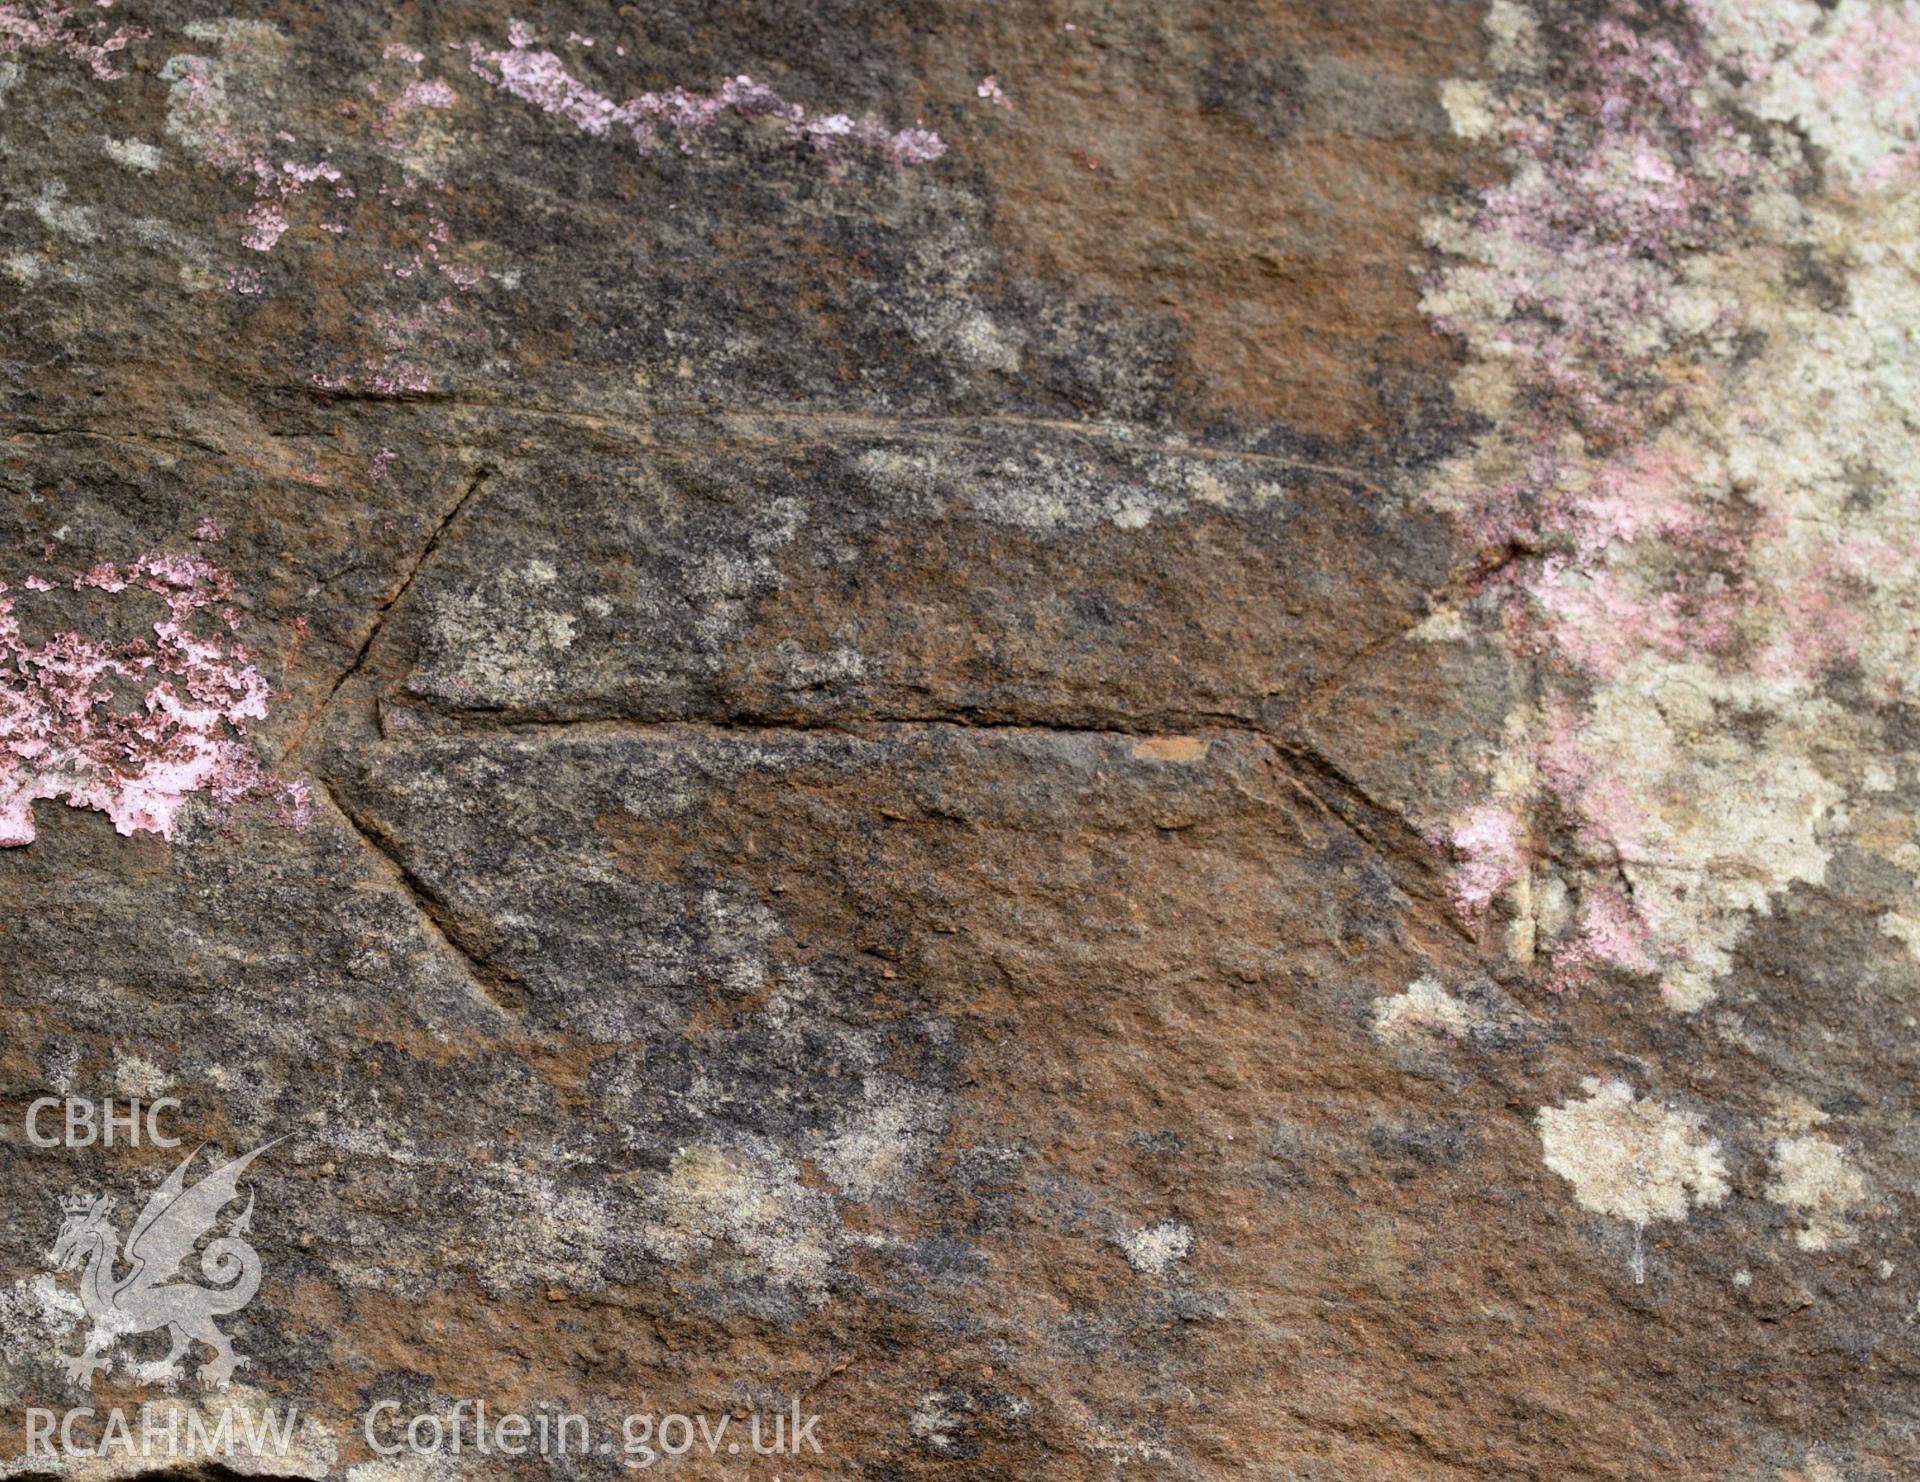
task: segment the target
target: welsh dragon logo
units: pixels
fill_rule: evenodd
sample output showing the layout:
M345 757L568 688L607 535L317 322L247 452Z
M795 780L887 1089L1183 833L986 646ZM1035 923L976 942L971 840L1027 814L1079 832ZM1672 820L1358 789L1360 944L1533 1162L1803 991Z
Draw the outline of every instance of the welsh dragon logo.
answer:
M92 1387L95 1373L108 1365L110 1349L122 1338L167 1328L172 1347L163 1359L138 1370L143 1383L172 1378L195 1340L213 1350L213 1357L197 1371L202 1383L222 1386L247 1359L235 1356L230 1340L213 1319L243 1310L258 1290L263 1268L257 1251L242 1237L249 1232L254 1195L221 1237L211 1240L200 1254L199 1271L212 1286L201 1286L182 1274L182 1265L239 1194L238 1181L253 1161L282 1139L276 1139L226 1163L189 1188L185 1173L199 1150L189 1154L148 1199L122 1247L107 1217L115 1202L111 1196L68 1195L61 1201L65 1218L48 1259L57 1272L84 1266L79 1295L92 1329L82 1354L57 1356L71 1379Z

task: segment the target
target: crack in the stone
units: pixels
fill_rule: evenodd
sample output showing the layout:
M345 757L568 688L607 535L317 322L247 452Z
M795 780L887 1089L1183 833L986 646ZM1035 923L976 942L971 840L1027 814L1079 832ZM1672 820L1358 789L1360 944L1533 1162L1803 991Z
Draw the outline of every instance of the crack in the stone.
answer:
M398 846L380 831L366 823L348 807L332 781L322 775L319 784L337 812L413 904L427 932L461 962L480 996L495 1008L517 1019L524 1016L524 1002L512 970L493 965L482 952L467 943L453 911L431 886L406 861Z
M490 466L481 466L470 476L461 495L438 521L392 593L378 607L368 633L351 661L333 681L322 698L313 706L299 728L281 751L280 762L282 766L304 740L317 719L326 712L344 685L356 675L365 664L391 613L407 595L419 573L449 529L480 492L494 471Z

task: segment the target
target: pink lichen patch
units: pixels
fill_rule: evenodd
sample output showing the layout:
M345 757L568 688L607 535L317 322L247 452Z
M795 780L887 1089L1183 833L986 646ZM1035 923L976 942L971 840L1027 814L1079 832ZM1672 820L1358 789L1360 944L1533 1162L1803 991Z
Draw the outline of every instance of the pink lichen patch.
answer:
M196 542L207 543L214 543L224 540L226 532L224 526L211 517L205 517L197 524L192 537Z
M1498 891L1517 879L1526 866L1522 824L1511 810L1495 803L1476 807L1450 834L1450 842L1461 862L1454 873L1450 888L1454 905L1463 917L1474 919L1484 911Z
M330 374L317 371L311 378L312 384L323 390L362 395L400 397L433 391L435 384L430 374L418 368L409 360L393 356L371 356L365 358L358 374Z
M922 127L901 130L873 141L883 154L897 166L926 164L937 160L945 154L946 146L937 134Z
M1655 966L1652 934L1622 893L1605 887L1596 887L1588 892L1582 909L1581 934L1574 950L1630 971L1644 973L1653 971Z
M935 133L920 127L891 131L872 119L856 120L842 111L815 116L803 105L787 101L774 90L743 75L727 79L718 91L704 95L678 88L666 93L647 92L619 104L569 72L564 62L551 51L537 50L535 33L523 21L510 21L508 49L493 49L478 41L466 43L472 71L484 81L573 124L579 130L599 139L624 132L644 153L654 147L661 127L671 129L681 150L690 151L695 138L724 115L744 120L773 119L781 123L790 139L806 142L830 162L839 163L849 147L865 149L897 168L931 162L943 156L946 146Z
M256 200L247 217L248 230L243 237L243 245L260 252L270 251L290 227L283 205L292 198L303 195L316 183L336 184L341 178L341 170L325 160L304 164L285 159L276 167L267 156L255 152L246 159L245 168L255 179Z
M1649 536L1667 539L1700 537L1710 523L1697 498L1700 473L1692 460L1676 452L1638 448L1606 464L1595 473L1588 488L1570 500L1565 519L1578 543L1578 554L1587 560L1599 556L1614 542L1628 543Z
M1571 105L1510 106L1496 121L1515 168L1510 181L1484 192L1472 225L1456 245L1473 262L1448 269L1430 302L1440 327L1477 341L1494 340L1548 419L1617 437L1638 430L1637 399L1620 394L1644 374L1643 358L1681 337L1668 297L1674 259L1731 226L1761 164L1735 124L1701 105L1711 67L1686 5L1672 0L1613 0L1600 19L1569 39L1579 62L1570 67ZM1622 334L1629 327L1647 341L1642 356L1622 354Z
M84 64L95 78L114 81L127 75L113 66L112 58L132 41L145 38L151 33L140 27L117 26L109 30L104 20L76 18L71 7L57 0L36 0L31 5L0 4L0 54L49 53Z
M302 187L321 181L331 183L340 181L342 171L324 160L313 164L302 165L289 161L283 161L280 166L282 179L280 183L283 193L298 193Z
M447 111L458 105L459 93L444 80L424 78L410 81L393 100L384 104L380 114L380 138L385 147L397 153L406 151L408 145L403 129L408 115L423 111ZM382 92L377 83L369 83L368 92L377 100Z
M270 141L263 131L241 126L234 118L223 68L205 58L184 55L170 58L160 75L171 82L168 107L168 128L212 167L251 179L255 200L247 215L243 244L252 251L269 252L290 227L284 204L320 183L341 187L342 171L326 159L307 161L275 157L275 144L295 145L298 141L288 130L277 130Z
M1791 99L1817 146L1828 152L1833 164L1867 191L1883 191L1910 181L1920 169L1920 5L1913 0L1889 3L1833 5L1811 28L1796 14L1799 24L1782 27L1775 38L1798 43L1786 66L1775 70L1773 57L1742 58L1743 64L1763 66L1778 88L1773 101ZM1812 35L1793 34L1808 28Z
M1872 583L1848 570L1835 552L1814 561L1798 582L1775 598L1780 620L1772 638L1759 655L1754 667L1757 673L1770 680L1791 682L1820 679L1855 659L1874 631L1875 623L1870 607Z
M64 798L71 806L105 812L122 836L145 830L170 839L189 796L201 792L226 805L255 797L279 799L298 827L311 811L305 788L267 775L242 739L248 722L265 718L271 691L244 646L219 631L204 637L194 626L196 613L232 598L232 578L196 554L153 552L123 566L104 564L75 577L73 587L117 594L134 591L156 594L168 609L149 640L108 641L69 631L57 633L37 648L24 640L13 599L0 598L0 847L24 846L35 838L31 804L40 799ZM130 692L140 697L131 707L122 697Z
M263 252L270 251L289 227L288 221L274 201L257 201L249 211L247 219L248 229L242 239L243 245L254 251Z
M369 465L368 474L369 481L377 483L386 477L396 456L391 448L383 446L379 449Z
M1707 586L1695 591L1681 572L1650 585L1640 573L1618 571L1604 565L1587 566L1554 556L1514 578L1520 589L1533 599L1534 607L1516 618L1515 628L1540 635L1532 651L1546 651L1590 676L1609 680L1631 661L1648 653L1678 659L1691 655L1716 655L1733 641L1737 612L1745 598L1742 590Z
M430 391L435 388L431 376L403 360L368 361L366 388L383 396L399 396Z
M304 834L312 824L313 812L311 785L303 779L293 779L279 785L276 806L281 820L286 826Z
M1919 124L1913 90L1916 73L1920 73L1920 5L1908 0L1903 4L1863 7L1853 12L1812 78L1815 90L1828 99L1852 94L1895 105L1899 125L1910 132Z
M392 105L392 112L397 113L413 109L447 110L458 104L458 93L446 82L435 79L414 82L405 89Z
M1006 95L996 76L990 75L983 78L976 88L977 96L990 102L995 106L1011 112L1014 108L1012 100Z
M1552 967L1546 986L1556 994L1589 982L1595 968L1605 966L1637 974L1653 973L1657 968L1655 935L1623 894L1608 885L1595 885L1587 891L1581 909L1578 931L1571 940L1558 946L1552 953Z
M1619 578L1606 570L1590 571L1570 564L1563 558L1551 558L1517 579L1521 589L1534 599L1535 612L1524 615L1553 633L1560 655L1592 675L1610 676L1654 634L1637 599L1620 591Z
M111 593L117 593L126 589L127 581L120 576L118 569L112 563L100 563L87 571L76 575L72 585L76 591L88 588L95 588Z

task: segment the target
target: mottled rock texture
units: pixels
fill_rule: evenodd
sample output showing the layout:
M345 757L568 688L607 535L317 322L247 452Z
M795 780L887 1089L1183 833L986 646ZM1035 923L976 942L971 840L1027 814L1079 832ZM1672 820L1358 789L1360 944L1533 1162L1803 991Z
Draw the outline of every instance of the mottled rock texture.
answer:
M1900 1479L1920 1475L1920 824L1920 9L1908 0L1411 0L542 4L0 0L0 1476L113 1476L1399 1479ZM204 1346L163 1376L164 1333L106 1331L91 1387L72 1373L91 1327L86 1273L48 1258L77 1194L110 1194L116 1236L197 1143L196 1172L279 1137L246 1174L259 1292L220 1324L244 1364L225 1387ZM367 1412L449 1416L460 1401L587 1415L818 1413L819 1455L378 1455ZM33 1413L295 1408L290 1452L186 1461L27 1447ZM28 1112L42 1099L171 1098L179 1147L38 1145Z

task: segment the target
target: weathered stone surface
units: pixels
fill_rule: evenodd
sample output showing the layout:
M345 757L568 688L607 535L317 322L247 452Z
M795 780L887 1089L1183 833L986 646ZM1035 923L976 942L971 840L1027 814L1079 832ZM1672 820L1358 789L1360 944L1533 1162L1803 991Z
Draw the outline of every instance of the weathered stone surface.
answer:
M0 1476L444 1476L1900 1479L1915 1474L1920 844L1915 838L1916 25L1898 4L1457 4L546 7L265 3L229 16L168 0L0 2L0 903ZM133 1222L199 1143L191 1178L270 1142L157 1295ZM141 1412L300 1417L291 1445L184 1458L141 1446ZM586 1454L473 1455L474 1405L587 1417ZM61 1143L61 1103L139 1098L180 1145ZM200 1341L166 1374L164 1322L256 1259L259 1285ZM818 1454L750 1456L751 1417L817 1413ZM410 1417L466 1415L465 1449L384 1454ZM699 1416L678 1460L623 1421Z

